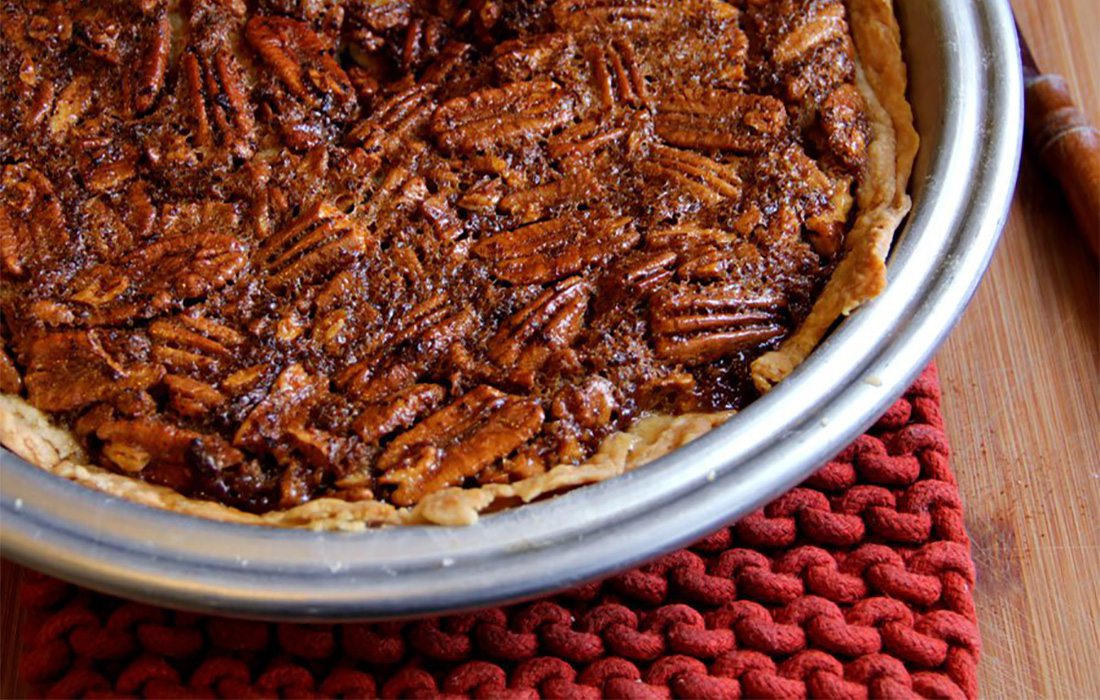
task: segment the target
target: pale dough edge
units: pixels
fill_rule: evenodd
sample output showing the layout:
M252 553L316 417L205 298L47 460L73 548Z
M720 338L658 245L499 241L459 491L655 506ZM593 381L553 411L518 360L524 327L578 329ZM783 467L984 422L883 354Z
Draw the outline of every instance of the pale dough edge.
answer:
M906 97L907 74L902 52L900 31L891 0L848 0L851 33L857 53L857 86L864 100L872 131L872 139L868 149L868 164L856 188L857 216L846 240L847 251L802 325L774 351L765 354L752 363L752 376L758 391L766 392L804 361L838 319L881 293L886 287L886 260L894 235L912 203L906 191L919 143L911 107Z
M351 502L332 498L321 498L290 509L255 515L214 502L189 498L172 490L88 464L86 456L69 432L53 425L47 415L17 396L0 394L0 442L24 459L52 473L75 482L141 504L210 519L247 524L327 530L359 531L375 525L435 524L460 526L475 523L480 513L502 501L526 503L553 492L609 479L671 452L727 420L732 412L674 416L655 415L641 419L628 431L610 435L591 458L581 465L559 465L539 475L510 484L492 484L474 489L449 488L428 495L412 508L400 508L378 501Z

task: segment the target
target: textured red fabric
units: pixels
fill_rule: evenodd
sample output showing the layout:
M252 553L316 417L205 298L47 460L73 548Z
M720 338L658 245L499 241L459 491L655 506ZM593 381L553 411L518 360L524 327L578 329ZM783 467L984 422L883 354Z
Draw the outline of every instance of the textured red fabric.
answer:
M948 464L949 451L939 407L939 387L933 367L870 430L802 485L760 511L694 545L635 570L537 602L441 618L373 624L298 625L237 621L159 609L84 591L49 578L30 574L22 594L29 611L21 673L36 692L47 697L132 697L199 698L309 697L634 698L975 697L979 637L971 591L974 575L958 492Z

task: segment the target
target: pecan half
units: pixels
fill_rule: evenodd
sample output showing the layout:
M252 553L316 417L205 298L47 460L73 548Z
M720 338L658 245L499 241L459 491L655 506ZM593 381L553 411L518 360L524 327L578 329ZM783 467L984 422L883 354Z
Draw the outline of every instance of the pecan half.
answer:
M781 64L793 62L807 55L816 47L838 39L846 40L847 30L844 4L838 0L825 0L824 2L814 3L809 11L804 14L804 21L783 35L772 50L772 57Z
M22 124L24 131L32 130L45 121L46 117L50 116L54 102L55 88L52 82L42 81L34 89L33 93L26 94L23 99L19 100L23 117Z
M394 347L407 343L413 347L413 355L433 356L463 335L472 320L467 310L456 310L450 307L448 296L444 294L438 294L410 309L403 319L399 322L395 331L389 338L387 344Z
M598 199L603 191L601 185L590 171L582 170L555 181L535 186L528 189L512 193L499 200L499 210L518 216L520 220L528 222L537 220L549 214L552 209L563 206L580 204Z
M713 286L698 288L672 288L654 295L650 308L650 324L654 337L654 347L660 357L689 365L708 363L741 351L748 350L780 337L786 333L779 314L783 304L780 298L768 295L753 295L733 286Z
M369 154L379 153L388 156L397 150L428 121L437 106L433 99L434 88L430 85L417 85L380 99L369 117L358 123L348 134L348 142L359 145Z
M543 411L536 401L509 395L487 386L481 386L471 391L454 403L433 414L393 440L377 461L377 468L383 472L379 483L398 486L392 497L393 502L402 506L413 505L426 494L446 487L459 485L465 478L474 476L484 468L509 455L537 433L543 421Z
M459 208L469 212L487 214L495 211L500 201L503 197L504 183L499 179L484 179L471 186L458 200L456 204Z
M678 256L674 251L634 251L623 260L617 271L624 288L632 292L639 298L644 298L664 284L673 275Z
M473 317L470 311L463 309L456 310L448 305L442 294L410 310L409 319L401 324L398 331L391 336L390 343L395 346L405 343L413 346L412 354L426 360L435 358L450 345L463 337L473 324Z
M571 31L636 31L643 26L665 22L677 11L674 6L652 0L557 0L552 7L552 14L558 27Z
M547 77L555 64L572 51L572 35L564 33L550 33L508 40L494 47L493 61L496 72L503 82L511 82L531 80L537 77Z
M143 44L137 76L137 80L133 94L134 111L139 114L149 111L153 106L164 84L171 48L172 38L167 9L163 5L152 18L143 32Z
M164 373L163 368L127 358L111 345L110 338L93 330L49 333L35 339L29 346L25 383L30 403L45 411L68 411L109 399L123 392L144 390L160 381Z
M645 107L648 103L648 93L644 79L639 69L633 44L626 38L617 38L607 46L591 45L585 49L585 56L590 65L593 87L605 110L610 110L618 105L625 105L629 107Z
M407 26L413 16L413 7L409 0L356 0L348 4L348 11L358 22L376 32L380 33L396 28Z
M430 62L439 56L447 38L447 26L442 19L435 17L413 19L408 25L400 47L399 64L404 71L418 71Z
M646 237L646 247L651 250L672 251L684 253L706 246L722 246L738 241L737 235L720 229L702 227L688 224L650 231Z
M838 254L843 243L845 229L854 201L851 190L851 180L842 177L835 184L835 188L827 209L807 219L804 224L806 237L819 255L830 258Z
M735 163L720 163L708 157L693 152L657 145L652 150L651 159L641 164L640 169L647 174L660 176L676 184L700 201L707 204L716 204L726 199L737 200L741 197L742 183Z
M80 120L91 107L94 100L91 80L88 75L78 75L71 80L61 91L56 100L52 114L48 123L48 129L51 135L60 138L65 136Z
M580 333L592 288L591 283L579 277L574 277L562 281L546 290L525 307L508 319L489 343L489 358L503 367L509 368L515 366L524 374L537 370L554 350L569 346Z
M819 117L830 150L848 171L855 174L866 160L869 137L869 128L863 115L865 107L858 90L852 84L843 84L833 91L821 105Z
M189 201L173 203L161 208L160 218L163 228L163 239L185 236L196 236L208 232L237 231L241 221L233 204L212 199L195 202Z
M62 3L52 3L44 8L42 12L29 18L26 28L27 36L37 42L60 48L65 46L72 40L73 26L73 7L67 7Z
M786 127L787 117L783 103L773 97L710 89L663 99L658 107L654 123L657 134L672 145L705 150L721 150L748 153L761 152L771 140L779 136Z
M109 420L96 427L96 437L103 443L99 451L102 459L122 471L140 476L144 480L169 487L182 492L189 492L201 478L191 468L197 462L202 465L202 470L221 478L234 473L244 460L244 455L218 435L201 433L181 428L156 419L141 418L136 420Z
M570 420L585 430L598 430L608 425L619 406L616 387L610 380L594 374L578 384L568 385L558 392L553 401L551 414L560 420Z
M257 16L248 21L244 33L247 41L284 85L288 92L310 108L320 111L330 118L343 120L350 116L356 104L355 92L350 80L333 55L333 47L327 39L313 31L308 24L287 18L272 16Z
M791 209L796 218L810 218L827 210L831 199L834 195L837 184L822 168L820 163L808 155L802 148L792 145L778 152L777 157L782 159L780 163L768 177L768 181L765 186L780 186L785 188L786 201L780 209ZM772 218L774 224L775 214Z
M843 0L823 0L809 4L796 0L777 0L772 3L747 5L746 10L759 49L771 57L782 94L792 113L802 125L809 122L817 108L838 84L855 82L854 49L848 35L845 17L846 11Z
M282 290L295 285L311 282L333 273L363 254L367 249L369 240L365 231L350 218L334 207L324 202L318 202L309 207L295 220L262 242L256 253L256 261L267 270L266 285L273 290Z
M536 138L570 122L573 118L574 104L572 96L554 82L542 78L528 82L511 83L499 88L487 88L446 102L436 112L431 122L430 129L439 147L446 151L470 154L495 146L501 146Z
M606 263L633 247L640 238L630 217L600 218L589 216L564 216L552 220L531 224L484 239L474 245L473 252L491 263L494 274L501 279L517 284L540 283L551 282L578 271L588 265Z
M352 3L345 0L259 0L255 5L255 12L274 15L283 15L307 22L320 31L326 33L336 33L344 20L345 12L351 10ZM240 0L230 0L240 4L242 14L252 9L252 4L247 6ZM376 3L380 0L370 0L370 4Z
M472 29L474 35L479 42L486 45L494 43L493 32L499 21L502 10L502 3L498 0L438 0L437 7L440 15L455 27L461 29Z
M367 360L355 363L337 376L336 384L350 396L364 403L376 403L385 401L414 385L423 368L412 362L398 362L383 366L375 356Z
M747 65L749 56L749 42L747 36L741 27L740 10L725 2L711 2L710 6L717 9L716 14L720 21L724 20L724 30L718 35L716 51L720 52L716 67L717 71L714 81L716 87L738 91L744 91L748 77Z
M150 243L130 254L117 263L94 266L75 279L68 300L78 322L94 325L110 325L136 318L150 318L203 297L229 283L248 264L243 245L234 236L212 233L192 233L163 238Z
M183 376L169 375L164 380L169 393L169 406L181 415L196 418L202 418L210 415L212 411L227 402L227 396L209 383Z
M28 271L28 266L42 265L55 255L65 250L68 244L69 236L61 205L49 180L40 172L27 164L5 165L0 175L0 272L15 278L22 278Z
M137 175L137 163L140 156L134 149L122 148L114 157L104 154L99 163L88 172L85 178L85 183L89 191L98 194L114 191L132 180Z
M125 43L124 30L126 26L125 20L113 12L111 6L87 3L82 5L76 14L73 30L75 41L93 55L111 64L119 64L122 58L122 47Z
M323 349L328 354L333 357L340 357L344 351L344 346L349 340L345 334L345 330L348 324L349 314L347 309L340 308L329 312L320 312L315 319L311 338L314 343Z
M81 211L85 244L104 258L110 258L115 251L132 249L140 240L149 237L153 231L157 213L149 196L147 183L133 180L121 197L96 197L86 200Z
M185 51L180 60L180 83L192 125L194 142L197 147L204 148L222 146L241 156L250 154L255 122L247 98L248 91L241 77L240 67L233 53L227 47L221 47L206 55L192 49Z
M402 428L407 428L436 408L442 401L446 394L445 388L435 384L416 384L398 392L387 400L367 406L354 421L352 428L366 443L376 443L382 438Z
M226 463L236 463L243 460L243 455L215 435L206 435L183 429L152 419L110 420L98 427L96 431L97 437L104 442L102 454L122 470L131 473L140 473L155 460L162 466L183 467L192 444L197 440L202 440L208 449L215 443L220 443L220 452Z
M153 342L153 357L174 373L197 373L209 376L224 365L230 364L235 357L235 350L244 344L246 338L237 331L211 319L200 316L181 315L168 319L159 319L150 324L149 332Z
M351 395L364 402L373 402L387 398L415 383L418 374L422 373L450 347L465 337L474 326L475 316L467 309L453 309L446 294L438 294L414 306L396 322L396 327L392 333L383 336L368 358L352 365L340 374L337 383Z
M412 143L418 143L417 136L436 110L437 104L433 97L435 89L432 85L416 85L387 96L378 98L371 116L357 123L348 134L348 142L362 147L365 162L373 169L381 168L384 156L399 156L402 146Z
M679 279L695 281L720 281L728 279L728 272L741 266L754 264L759 261L760 254L753 244L746 241L738 234L720 229L708 228L691 225L683 225L652 231L647 235L646 248L655 251L675 252L674 272Z
M398 228L409 213L418 210L423 211L422 206L429 193L424 177L398 165L387 172L366 204L360 208L362 219L370 224L375 231L387 232ZM415 269L420 270L420 262L408 250L394 254L395 262L402 264L412 264Z
M548 139L548 152L554 159L565 160L597 153L627 138L631 131L628 127L615 125L604 121L586 120L569 127L560 133L552 136Z
M327 380L323 377L313 377L301 365L295 364L282 370L267 396L257 404L241 423L233 438L233 445L260 454L272 453L283 457L288 447L284 439L288 426L295 424L303 426L309 410L327 386Z

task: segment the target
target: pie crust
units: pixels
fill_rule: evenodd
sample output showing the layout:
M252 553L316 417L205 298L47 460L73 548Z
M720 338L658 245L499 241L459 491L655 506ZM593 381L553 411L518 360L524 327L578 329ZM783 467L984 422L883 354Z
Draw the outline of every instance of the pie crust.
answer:
M489 484L474 488L447 488L427 494L414 507L404 508L373 500L352 502L334 498L319 498L293 508L256 515L214 502L185 497L176 491L93 466L69 431L54 426L45 414L15 395L0 395L0 442L20 456L54 474L137 503L223 521L283 527L305 527L320 530L361 530L373 525L429 523L443 525L467 525L476 521L479 514L533 501L540 497L614 477L673 451L728 419L733 412L649 415L637 420L629 430L611 434L582 465L563 464L536 476L505 484ZM760 391L767 390L801 363L838 319L881 292L886 284L885 260L894 234L911 205L906 189L918 144L911 110L906 98L906 70L901 51L900 35L891 0L847 0L851 36L856 50L857 82L871 127L867 164L855 187L856 218L846 238L844 255L804 321L778 348L752 363L752 379Z

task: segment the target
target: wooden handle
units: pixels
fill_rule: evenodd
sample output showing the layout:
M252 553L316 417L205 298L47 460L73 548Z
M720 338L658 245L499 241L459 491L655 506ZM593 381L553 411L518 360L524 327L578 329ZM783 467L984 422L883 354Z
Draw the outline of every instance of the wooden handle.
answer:
M1026 117L1027 131L1033 148L1050 173L1057 178L1068 200L1080 228L1095 255L1100 256L1100 134L1073 102L1066 81L1059 75L1043 74L1028 81L1026 89Z

